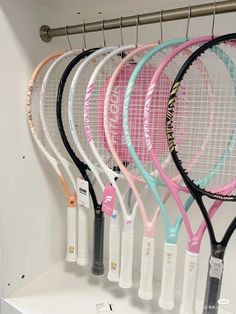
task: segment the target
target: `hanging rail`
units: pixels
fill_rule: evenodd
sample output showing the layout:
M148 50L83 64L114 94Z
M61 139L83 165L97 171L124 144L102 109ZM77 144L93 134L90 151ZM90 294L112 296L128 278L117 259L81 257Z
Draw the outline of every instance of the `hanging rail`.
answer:
M104 30L120 28L120 24L121 20L119 16L119 18L104 20L102 24L101 21L69 26L51 29L49 26L45 25L41 26L40 31L40 35L41 39L45 42L50 42L53 37L63 36L67 35L84 33L90 32L101 31L104 26ZM222 1L216 3L216 8L214 2L205 4L191 6L191 18L212 15L215 7L215 14L232 12L236 11L236 0L232 0L228 1ZM178 8L177 9L165 10L162 13L162 22L184 19L188 18L189 12L189 6L186 7ZM160 22L161 11L157 12L142 14L138 15L138 21L139 25L142 25L156 23ZM132 16L122 17L122 28L127 27L135 26L137 22L137 14Z

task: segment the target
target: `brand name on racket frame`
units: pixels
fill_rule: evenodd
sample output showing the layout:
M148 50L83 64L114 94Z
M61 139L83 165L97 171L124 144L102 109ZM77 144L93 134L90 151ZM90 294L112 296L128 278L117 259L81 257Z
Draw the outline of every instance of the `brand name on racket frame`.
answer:
M117 139L116 141L119 125L118 127L119 113L119 109L120 99L119 95L120 95L119 87L117 86L115 86L112 90L111 96L110 99L109 113L110 113L109 123L109 127L111 135L111 139L113 144L117 144Z
M173 85L173 86L170 93L171 97L168 102L167 113L167 126L166 131L167 137L167 141L170 152L174 152L173 151L175 147L173 136L173 109L175 102L176 94L180 85L180 82L178 82Z

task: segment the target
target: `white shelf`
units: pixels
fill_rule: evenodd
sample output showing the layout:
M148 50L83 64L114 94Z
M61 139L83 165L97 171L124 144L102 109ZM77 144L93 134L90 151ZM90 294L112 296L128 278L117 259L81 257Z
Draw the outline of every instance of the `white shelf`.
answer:
M131 314L158 313L165 313L157 306L157 297L150 301L144 301L139 298L137 294L139 281L139 273L134 272L134 288L126 290L122 289L115 283L108 282L105 274L99 277L92 275L89 268L82 268L74 264L69 264L62 260L37 278L26 285L8 298L2 300L7 303L9 308L19 310L11 313L34 314L80 314L115 313L120 314L127 313ZM179 309L180 293L176 292L176 308L172 311L167 313L174 314L179 313ZM98 311L98 307L103 303L109 308L108 302L112 307L113 312ZM155 295L159 296L159 286L157 282L154 282ZM201 302L197 301L197 314L201 314ZM234 314L222 310L218 314ZM10 310L4 310L5 306L2 314L10 314Z

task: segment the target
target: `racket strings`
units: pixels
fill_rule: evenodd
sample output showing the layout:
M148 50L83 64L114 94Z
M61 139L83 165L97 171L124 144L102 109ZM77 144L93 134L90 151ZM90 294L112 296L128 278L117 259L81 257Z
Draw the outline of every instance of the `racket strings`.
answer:
M129 133L132 145L138 157L146 171L156 177L158 174L155 167L150 159L149 152L148 152L145 138L144 133L144 106L147 90L152 77L155 72L157 67L168 53L168 48L166 50L155 55L147 62L145 64L141 70L133 83L131 93L129 99L128 115ZM153 96L153 104L156 104L161 101L162 105L166 105L167 99L166 95L168 95L168 89L166 89L166 79L168 82L168 78L166 77L161 84L161 88L158 93L155 92ZM157 125L164 128L165 124L165 115L157 115L157 111L158 106L156 105L153 108L153 112L150 122L156 129ZM159 149L168 151L167 145L163 146L164 141L161 138L161 136L165 138L165 132L162 132L163 135L159 134L159 138L155 138L155 144L153 148L156 149L155 145L159 145ZM139 55L139 60L144 56L145 52Z
M200 185L204 178L212 176L206 186L206 190L211 191L215 191L235 180L235 175L234 171L236 159L236 123L235 119L236 107L236 67L235 47L222 43L209 49L202 54L200 58L208 72L210 84L206 85L197 66L198 59L194 61L184 76L176 96L173 118L173 127L174 137L176 138L183 127L184 121L188 121L185 124L184 135L182 143L177 147L178 155L183 164L184 168L201 152L201 157L197 159L192 168L188 170L189 176L196 184ZM182 84L187 83L188 102L189 106L184 108L181 95ZM208 140L203 151L202 146L202 139L207 136ZM209 97L210 91L209 85L214 94Z
M108 123L108 128L110 133L113 146L121 161L126 167L130 171L135 175L137 175L137 170L135 166L134 168L133 160L130 155L125 141L123 130L123 110L124 96L126 88L129 78L133 71L136 65L135 58L132 58L131 62L123 66L114 83L112 87L111 86L111 91L109 96ZM107 79L107 86L109 82Z
M110 152L107 142L104 130L104 105L107 87L111 76L114 72L116 68L122 60L123 54L118 54L110 57L101 67L95 79L91 96L89 108L89 123L94 144L99 155L107 166L115 172L120 173L120 168ZM125 144L122 128L122 101L121 97L120 86L114 86L110 96L109 117L109 126L113 140L117 149L120 147L119 152L123 151ZM131 161L126 148L126 153L122 157L122 162L124 166L130 168ZM129 50L125 51L125 56L128 54Z
M30 105L31 119L32 127L33 127L37 137L40 142L50 154L52 154L52 150L46 139L45 134L43 130L41 121L40 116L40 104L41 90L44 77L52 62L52 61L46 64L41 68L36 77L34 81L32 89L28 96L30 97Z
M62 140L60 134L57 123L56 114L57 92L59 83L66 66L70 63L69 62L79 53L75 51L75 52L68 55L64 55L61 59L57 61L53 68L50 72L47 78L46 84L44 86L45 93L44 94L44 112L47 129L53 143L57 149L66 159L70 159L68 154L65 148ZM65 109L68 98L68 88L66 88L67 84L66 83L64 94L63 92L62 109L62 114L63 122L65 122L69 119L66 118L66 111ZM69 124L65 123L65 130L66 134L69 134L68 125Z
M46 141L42 126L40 119L40 112L39 108L40 98L41 88L43 80L48 68L49 68L49 64L46 64L41 70L38 74L34 81L32 90L29 96L31 99L31 113L32 125L38 138L45 148L47 145L47 141Z
M85 153L91 161L98 167L97 161L88 143L84 127L84 105L86 94L86 90L91 76L94 70L98 64L107 54L105 52L99 55L96 54L96 57L91 55L92 58L89 58L89 61L84 63L82 68L79 74L76 78L76 83L75 81L73 96L72 100L73 104L72 112L72 116L75 127L76 136L78 141Z
M151 149L156 157L158 162L165 170L165 174L171 178L180 179L179 174L173 162L169 160L170 158L166 135L162 133L165 129L167 109L166 105L168 101L166 95L169 94L174 77L175 78L178 71L182 65L186 60L198 46L192 46L187 49L185 49L180 52L173 58L169 60L160 72L156 72L153 78L152 83L149 87L155 91L154 95L158 95L158 99L154 99L153 93L149 100L150 103L148 113L147 111L148 122L146 130L146 133L149 140ZM184 135L185 126L188 120L186 115L181 122L178 134L178 137L175 138L176 146L181 145ZM181 103L184 108L190 105L188 94L188 90L185 82L182 86L181 92L179 96L181 97ZM200 61L198 65L200 74L200 78L204 79L204 83L209 85L208 74L203 64ZM203 146L203 140L201 137L199 140ZM178 107L175 114L178 115ZM191 162L194 162L194 155ZM187 166L191 168L191 164Z
M84 58L80 60L76 64L71 70L66 80L63 90L63 95L61 103L61 107L62 117L63 126L66 136L67 139L73 151L76 152L76 156L77 154L77 148L70 129L69 119L68 112L68 104L70 92L71 84L75 74L77 70L84 60ZM79 104L77 105L81 107L83 107L83 102ZM76 128L78 128L77 125L76 123Z

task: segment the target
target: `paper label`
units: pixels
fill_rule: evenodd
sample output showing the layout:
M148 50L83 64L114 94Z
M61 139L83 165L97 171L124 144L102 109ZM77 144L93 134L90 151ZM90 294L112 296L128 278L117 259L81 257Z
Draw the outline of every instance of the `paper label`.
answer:
M105 186L103 194L102 211L111 217L113 213L114 206L115 200L115 196L116 190L113 186L109 185L107 186Z
M110 303L97 303L96 306L96 313L106 313L113 312L114 310L113 305Z
M209 272L210 277L216 278L220 280L221 280L223 272L223 267L224 269L223 262L222 260L217 258L211 257L210 262L210 274Z
M79 206L83 206L84 207L89 208L89 185L87 181L83 179L79 178L77 178L77 202Z

